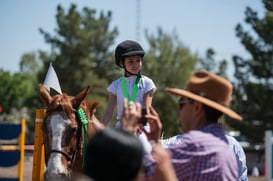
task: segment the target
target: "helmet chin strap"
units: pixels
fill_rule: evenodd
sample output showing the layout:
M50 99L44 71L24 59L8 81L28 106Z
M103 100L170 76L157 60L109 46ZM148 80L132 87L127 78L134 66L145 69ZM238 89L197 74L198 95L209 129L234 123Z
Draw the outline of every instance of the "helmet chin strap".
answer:
M127 70L125 65L123 63L123 67L126 73L129 73L127 74L132 75L141 76L141 70L139 70L137 74L130 72Z
M140 76L141 74L141 70L136 74L133 73L128 71L126 68L124 68L125 72L129 74L129 75L133 75Z

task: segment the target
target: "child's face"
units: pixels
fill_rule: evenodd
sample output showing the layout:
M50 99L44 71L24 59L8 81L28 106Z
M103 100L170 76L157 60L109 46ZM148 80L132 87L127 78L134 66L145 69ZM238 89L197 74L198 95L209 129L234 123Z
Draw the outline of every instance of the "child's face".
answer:
M137 73L141 70L142 66L142 57L140 56L131 56L129 57L125 57L124 64L125 67L127 71L128 71L134 74L139 74Z

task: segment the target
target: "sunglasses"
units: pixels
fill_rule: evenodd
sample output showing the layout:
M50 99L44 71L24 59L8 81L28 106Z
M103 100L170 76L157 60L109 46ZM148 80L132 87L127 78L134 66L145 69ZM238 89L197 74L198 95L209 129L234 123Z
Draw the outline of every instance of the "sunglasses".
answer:
M180 99L178 103L179 104L179 108L182 109L185 104L193 104L194 102L194 100L190 99Z

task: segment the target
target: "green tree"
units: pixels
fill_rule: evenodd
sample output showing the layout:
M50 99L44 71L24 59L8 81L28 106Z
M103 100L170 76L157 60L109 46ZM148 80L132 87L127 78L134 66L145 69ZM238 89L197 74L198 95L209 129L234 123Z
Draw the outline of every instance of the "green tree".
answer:
M27 81L32 78L28 75L30 74L22 73L18 73L12 74L9 72L2 69L0 69L0 78L1 76L0 85L0 95L1 99L0 104L2 108L2 112L0 114L0 120L3 121L10 121L14 122L19 121L20 118L25 117L24 113L28 113L26 112L21 112L21 111L25 106L26 108L25 102L26 98L30 96L31 95L32 85L31 81Z
M263 17L259 18L257 12L249 7L246 8L245 15L245 23L249 25L252 29L252 31L248 31L244 29L243 25L239 23L236 27L237 36L245 48L249 53L251 58L246 58L236 55L233 58L235 69L235 73L236 81L234 82L235 88L235 93L233 106L243 117L243 122L238 122L231 120L227 121L231 126L239 130L253 142L263 142L264 135L264 131L268 129L273 130L273 125L272 121L273 115L272 105L273 99L272 95L273 91L273 24L273 0L262 0L266 11Z
M228 78L226 70L228 65L227 61L224 59L220 61L216 61L214 56L216 55L215 51L213 49L209 48L208 50L207 48L206 56L205 58L201 58L199 62L198 63L198 68L204 70L212 72L223 77Z
M36 56L38 55L35 53L26 53L21 57L20 66L20 70L21 71L11 75L9 71L0 70L0 78L1 76L0 85L0 95L1 99L0 104L3 110L0 114L0 121L18 122L23 117L27 122L27 138L26 142L29 144L33 143L33 137L30 130L34 130L35 117L35 113L36 109L41 107L41 104L39 100L39 95L37 89L38 80L37 79L37 74L41 67L38 62Z
M46 42L51 45L51 52L40 51L35 54L25 54L22 59L20 66L23 72L36 78L35 74L39 75L37 79L32 80L35 91L32 95L31 99L26 99L29 103L29 107L41 108L42 103L39 98L38 93L38 82L42 84L51 61L59 79L63 92L71 95L75 95L82 89L89 85L92 87L87 99L94 100L99 100L101 105L97 113L99 119L104 111L107 100L107 86L122 73L120 69L114 65L113 52L111 48L118 33L117 28L110 29L111 13L104 14L101 12L98 16L95 10L85 7L82 12L77 11L76 5L72 4L67 12L60 6L57 7L57 12L56 17L57 23L56 34L51 34L42 29L39 30L44 37ZM153 104L158 111L163 121L165 136L169 136L179 132L179 128L176 114L177 104L176 98L167 94L162 90L166 87L176 87L180 88L184 87L187 79L194 70L199 59L196 55L192 54L189 49L182 44L175 32L170 35L165 33L158 27L157 35L151 35L146 32L146 37L148 42L149 48L144 60L143 74L151 77L155 82L158 88Z
M40 52L38 51L39 52L34 52L26 53L22 55L20 63L19 62L20 68L20 72L28 75L30 77L24 81L28 81L31 85L30 93L29 95L24 97L24 106L27 107L28 118L25 118L27 122L27 126L30 131L27 135L28 139L27 138L28 142L33 143L33 137L32 132L35 128L36 110L39 109L43 108L43 104L40 100L40 98L38 88L39 81L38 80L37 75L42 69L42 61L40 58Z
M158 89L155 94L153 101L153 105L159 113L161 120L163 124L164 132L164 136L168 137L177 133L180 133L179 126L179 122L177 118L176 110L178 109L178 99L175 97L167 94L164 90L164 88L169 87L183 88L185 85L187 80L196 67L196 64L199 59L197 55L193 55L188 48L183 45L178 36L175 32L171 34L164 33L162 29L158 28L156 35L150 34L146 31L145 35L148 41L150 47L147 53L144 58L143 74L151 77L154 81Z
M113 65L111 57L112 51L108 51L113 43L118 32L116 28L110 29L111 12L108 12L106 15L102 13L96 18L96 10L91 9L84 7L82 12L78 12L75 4L72 4L66 14L65 11L60 5L57 8L57 16L56 14L57 24L56 35L51 35L40 28L40 31L44 36L47 43L51 44L52 48L51 54L45 61L46 68L48 67L49 61L53 61L55 70L60 73L59 78L63 84L62 87L68 92L73 94L78 92L78 90L88 85L88 81L100 78L108 78L112 76L112 72L108 70L109 65Z
M19 64L20 66L20 71L23 72L27 73L36 77L33 78L37 79L36 78L37 73L41 70L42 66L41 68L41 63L42 62L38 61L37 55L38 57L37 53L33 52L31 53L27 53L23 54L23 55Z
M32 53L27 53L23 54L23 55L19 64L20 64L20 72L28 75L29 78L26 80L25 81L29 82L31 85L30 91L31 93L29 96L25 97L24 105L28 107L31 114L32 115L34 115L33 118L34 121L35 117L35 110L42 107L41 101L40 103L39 99L38 85L39 83L37 78L37 74L42 70L41 62L42 63L40 58L38 57L39 55L39 53L31 52Z
M102 101L102 107L104 107L107 96L106 88L110 81L117 75L113 68L109 69L109 67L114 67L114 63L112 60L112 50L109 50L114 42L114 40L118 33L117 28L110 28L110 23L112 16L111 12L97 14L96 10L84 7L80 13L75 4L71 4L71 5L67 12L59 5L57 8L57 12L56 16L57 24L56 34L52 35L40 28L40 31L44 37L46 42L50 44L52 48L50 53L41 52L41 56L44 66L43 72L42 70L39 75L39 81L43 80L50 62L53 62L53 66L58 76L62 90L68 94L74 95L87 86L91 86L91 92L92 96L91 100L97 99Z

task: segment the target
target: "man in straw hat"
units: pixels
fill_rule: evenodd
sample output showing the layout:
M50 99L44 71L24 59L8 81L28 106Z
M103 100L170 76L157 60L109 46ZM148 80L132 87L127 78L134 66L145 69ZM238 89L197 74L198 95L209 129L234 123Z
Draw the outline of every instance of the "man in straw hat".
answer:
M220 117L224 114L236 120L242 120L242 117L229 108L230 100L232 93L232 84L228 81L221 77L212 73L204 71L197 71L191 76L185 89L168 88L164 89L169 93L180 97L178 104L180 108L178 114L181 129L184 134L176 138L176 143L168 146L168 150L171 152L172 160L177 176L179 180L238 180L239 176L237 162L233 151L225 134L225 132L222 126L218 121ZM148 139L158 142L162 127L159 117L153 108L150 108L150 114L146 116L151 128L150 132L146 132ZM155 165L154 161L149 154L145 159L146 173L148 178L154 175ZM138 105L134 105L137 110Z

